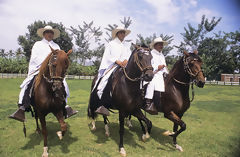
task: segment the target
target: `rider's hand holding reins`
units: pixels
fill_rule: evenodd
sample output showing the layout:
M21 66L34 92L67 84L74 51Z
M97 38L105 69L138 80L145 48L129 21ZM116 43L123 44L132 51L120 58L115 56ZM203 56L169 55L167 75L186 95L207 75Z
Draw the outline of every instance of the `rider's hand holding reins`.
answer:
M165 66L166 65L159 65L158 68L159 71L163 69Z
M126 66L128 61L126 60L125 60L122 62L119 60L118 59L115 63L122 67L125 67Z

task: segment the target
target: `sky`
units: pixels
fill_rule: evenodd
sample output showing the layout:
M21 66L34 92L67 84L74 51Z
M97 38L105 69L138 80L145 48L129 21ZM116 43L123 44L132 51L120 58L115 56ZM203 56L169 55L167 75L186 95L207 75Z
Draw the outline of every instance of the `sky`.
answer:
M131 17L132 23L129 28L131 32L131 34L125 38L136 42L137 34L141 34L145 37L149 36L155 33L159 35L162 33L166 35L173 35L174 37L173 45L179 45L180 41L182 41L182 37L180 33L184 33L184 28L189 23L195 26L200 23L202 15L205 14L208 19L222 17L221 21L213 32L223 31L228 32L240 30L240 0L40 0L0 0L0 49L11 50L15 50L20 47L18 44L17 39L19 35L25 35L27 32L27 26L38 20L49 22L62 23L66 28L70 28L70 26L76 27L83 24L83 21L89 22L94 21L94 26L100 26L103 33L108 24L117 24L121 27L120 19L127 17Z

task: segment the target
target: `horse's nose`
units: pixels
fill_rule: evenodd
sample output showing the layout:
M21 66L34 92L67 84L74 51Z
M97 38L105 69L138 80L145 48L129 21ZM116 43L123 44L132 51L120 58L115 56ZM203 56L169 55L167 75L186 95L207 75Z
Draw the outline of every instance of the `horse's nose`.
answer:
M145 81L151 81L153 78L153 73L151 72L146 72L145 77Z
M200 81L198 81L197 86L201 88L203 88L205 83L206 82Z

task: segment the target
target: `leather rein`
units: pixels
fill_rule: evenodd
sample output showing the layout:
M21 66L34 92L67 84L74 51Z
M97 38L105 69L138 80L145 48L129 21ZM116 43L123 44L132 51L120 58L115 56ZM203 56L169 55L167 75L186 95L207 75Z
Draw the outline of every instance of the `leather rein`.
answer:
M148 66L144 67L143 66L139 60L139 58L136 52L134 55L134 61L137 65L142 74L141 75L140 77L134 78L130 78L126 72L126 67L123 67L123 70L124 74L128 80L135 82L141 80L143 78L144 74L147 70L153 70L153 67L152 66ZM140 47L140 48L137 49L137 51L142 50L140 51L144 51L139 53L148 53L150 54L149 50L145 50L145 49Z
M182 85L189 86L187 85L191 85L192 93L192 99L190 101L191 103L194 99L194 94L195 96L193 85L196 79L196 76L201 72L203 71L201 70L200 70L194 74L190 68L187 61L188 57L186 59L186 56L183 57L184 68L185 72L187 72L190 76L191 80L190 78L190 82L187 83L185 82L180 81L173 77L173 80L178 83Z

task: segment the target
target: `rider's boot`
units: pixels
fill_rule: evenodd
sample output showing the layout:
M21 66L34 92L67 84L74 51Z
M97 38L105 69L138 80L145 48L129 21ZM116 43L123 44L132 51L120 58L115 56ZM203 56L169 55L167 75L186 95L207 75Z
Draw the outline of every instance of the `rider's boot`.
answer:
M97 108L95 112L95 113L100 114L104 116L109 116L110 114L108 109L103 106L101 106Z
M146 106L144 110L150 114L155 115L159 114L158 113L158 112L152 100L153 99L148 99L146 98L145 102L145 106Z
M66 118L68 118L78 113L78 111L74 110L68 105L67 104L65 108L66 110Z
M25 115L24 111L25 113L25 109L24 105L20 104L17 106L19 106L18 110L8 117L16 120L17 120L21 122L24 122L25 120Z

